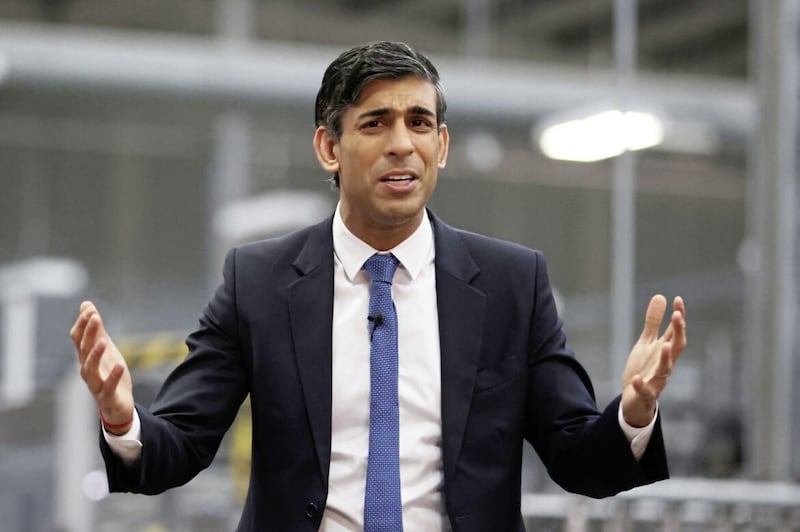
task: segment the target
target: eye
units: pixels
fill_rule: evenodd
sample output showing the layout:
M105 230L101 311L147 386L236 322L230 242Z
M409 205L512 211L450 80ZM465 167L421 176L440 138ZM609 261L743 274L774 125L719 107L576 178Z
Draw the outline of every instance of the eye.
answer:
M370 120L362 124L362 129L370 129L379 127L382 125L381 121L377 120Z
M410 123L411 127L418 130L428 130L432 128L432 122L425 118L411 118Z

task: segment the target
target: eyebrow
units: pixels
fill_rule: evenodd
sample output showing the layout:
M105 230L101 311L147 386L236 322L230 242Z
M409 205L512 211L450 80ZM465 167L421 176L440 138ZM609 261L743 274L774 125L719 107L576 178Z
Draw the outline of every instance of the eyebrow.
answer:
M372 117L376 117L385 116L392 113L392 109L387 107L383 107L381 108L371 109L360 114L357 118L362 119ZM429 109L423 106L415 105L409 109L410 114L427 116L435 118L435 113Z

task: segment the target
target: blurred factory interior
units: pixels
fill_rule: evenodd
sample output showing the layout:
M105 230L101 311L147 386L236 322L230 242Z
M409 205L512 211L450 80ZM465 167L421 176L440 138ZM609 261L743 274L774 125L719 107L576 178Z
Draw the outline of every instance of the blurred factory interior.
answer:
M3 531L230 531L237 521L248 470L248 415L241 415L211 468L186 486L157 497L107 494L97 442L97 422L91 399L80 381L67 333L82 299L96 300L132 366L138 400L147 404L168 371L186 353L182 342L219 279L223 252L239 242L283 233L328 216L338 198L312 154L313 100L325 66L346 47L374 40L403 40L431 56L440 71L448 98L451 153L430 207L451 224L543 250L571 345L592 376L601 404L616 395L622 367L651 293L685 297L689 316L689 346L661 403L673 480L596 502L565 494L549 480L532 452L526 464L523 513L531 530L778 530L800 530L800 419L798 321L798 154L800 150L800 0L162 0L1 0L0 7L0 517ZM649 145L616 144L609 154L557 154L542 144L549 127L611 111L620 116L646 116L657 128ZM630 123L618 121L602 131L624 130Z

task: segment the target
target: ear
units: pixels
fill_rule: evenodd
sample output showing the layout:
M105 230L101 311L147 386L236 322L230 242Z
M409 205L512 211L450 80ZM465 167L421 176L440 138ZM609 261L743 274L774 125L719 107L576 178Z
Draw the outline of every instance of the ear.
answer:
M444 169L446 165L446 161L448 153L449 145L449 134L448 129L446 124L442 124L439 128L438 138L439 146L438 161L438 165L439 169Z
M313 141L315 153L322 168L327 172L333 174L339 172L339 163L337 153L337 143L333 137L325 127L321 126L316 129Z

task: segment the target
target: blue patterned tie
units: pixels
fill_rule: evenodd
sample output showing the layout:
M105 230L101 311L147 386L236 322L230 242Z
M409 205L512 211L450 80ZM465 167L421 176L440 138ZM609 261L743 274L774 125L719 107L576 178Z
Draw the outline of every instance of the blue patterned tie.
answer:
M397 315L391 295L391 282L399 261L394 256L375 254L365 262L364 267L371 279L368 325L371 339L370 362L370 426L364 518L364 532L403 532L400 482L399 451L398 351Z

